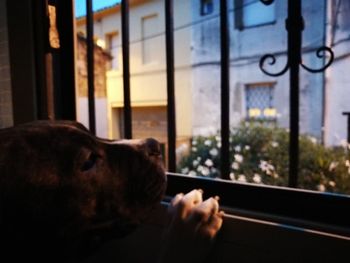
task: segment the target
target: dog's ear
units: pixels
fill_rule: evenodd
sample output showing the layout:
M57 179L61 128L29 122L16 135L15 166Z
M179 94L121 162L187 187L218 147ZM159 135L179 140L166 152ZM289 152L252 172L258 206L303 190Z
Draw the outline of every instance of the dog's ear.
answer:
M23 124L26 126L31 126L35 127L42 126L63 126L76 128L85 132L89 132L89 130L81 123L76 121L68 120L38 120L36 121L30 122Z
M88 128L83 125L82 123L75 121L63 120L65 121L60 121L60 123L62 123L64 125L71 126L79 129L86 132L89 132Z

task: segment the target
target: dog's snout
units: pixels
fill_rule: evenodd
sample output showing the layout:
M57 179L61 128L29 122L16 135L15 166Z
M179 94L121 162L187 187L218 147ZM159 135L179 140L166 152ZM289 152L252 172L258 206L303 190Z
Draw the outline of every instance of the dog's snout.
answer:
M160 156L161 154L161 144L156 140L152 138L147 138L144 142L144 143L147 148L148 154L151 156Z
M160 167L164 168L163 154L162 145L159 141L153 138L147 138L145 139L124 139L115 141L103 140L101 142L111 145L118 145L118 144L131 146L131 147L147 156L151 161L157 163Z

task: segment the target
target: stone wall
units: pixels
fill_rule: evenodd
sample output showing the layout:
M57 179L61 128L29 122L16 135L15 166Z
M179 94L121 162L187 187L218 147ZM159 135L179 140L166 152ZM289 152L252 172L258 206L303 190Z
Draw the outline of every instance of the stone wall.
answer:
M109 64L111 60L111 56L100 47L95 44L94 53L94 73L95 81L94 79L95 87L95 98L101 98L106 97L106 72ZM87 86L87 54L87 46L86 39L82 36L78 34L77 49L77 71L78 97L88 97Z

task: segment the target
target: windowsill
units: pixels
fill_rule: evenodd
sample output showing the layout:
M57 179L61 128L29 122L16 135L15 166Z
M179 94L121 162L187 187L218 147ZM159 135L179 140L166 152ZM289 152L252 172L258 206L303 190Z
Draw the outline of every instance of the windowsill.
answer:
M350 196L330 193L284 187L235 182L218 179L213 179L202 177L194 177L178 174L168 173L168 181L167 196L174 196L180 192L185 193L195 189L203 189L205 198L216 195L220 196L220 205L239 212L243 216L248 216L263 220L271 219L273 216L273 221L282 224L291 224L297 227L306 227L321 231L350 237L350 217L344 214L344 207L350 206Z

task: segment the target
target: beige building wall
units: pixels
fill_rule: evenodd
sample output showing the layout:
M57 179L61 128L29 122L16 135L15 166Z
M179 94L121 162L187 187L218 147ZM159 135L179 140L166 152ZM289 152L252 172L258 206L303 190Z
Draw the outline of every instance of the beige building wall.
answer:
M130 49L131 99L132 106L138 109L145 107L153 107L158 111L166 111L167 99L165 41L165 31L164 0L135 0L130 2ZM174 4L175 50L175 85L177 130L178 142L192 135L192 116L191 112L192 92L191 52L190 48L191 30L187 25L191 22L191 1L185 0L175 0ZM113 46L113 52L117 52L118 61L116 67L107 72L107 86L109 137L114 138L120 137L123 100L121 29L120 5L101 11L95 14L94 34L102 45L108 48L108 38L111 34L115 34L114 43L117 43L117 47ZM78 31L85 32L84 19L78 22ZM158 112L163 116L165 112ZM167 138L158 138L162 141Z

